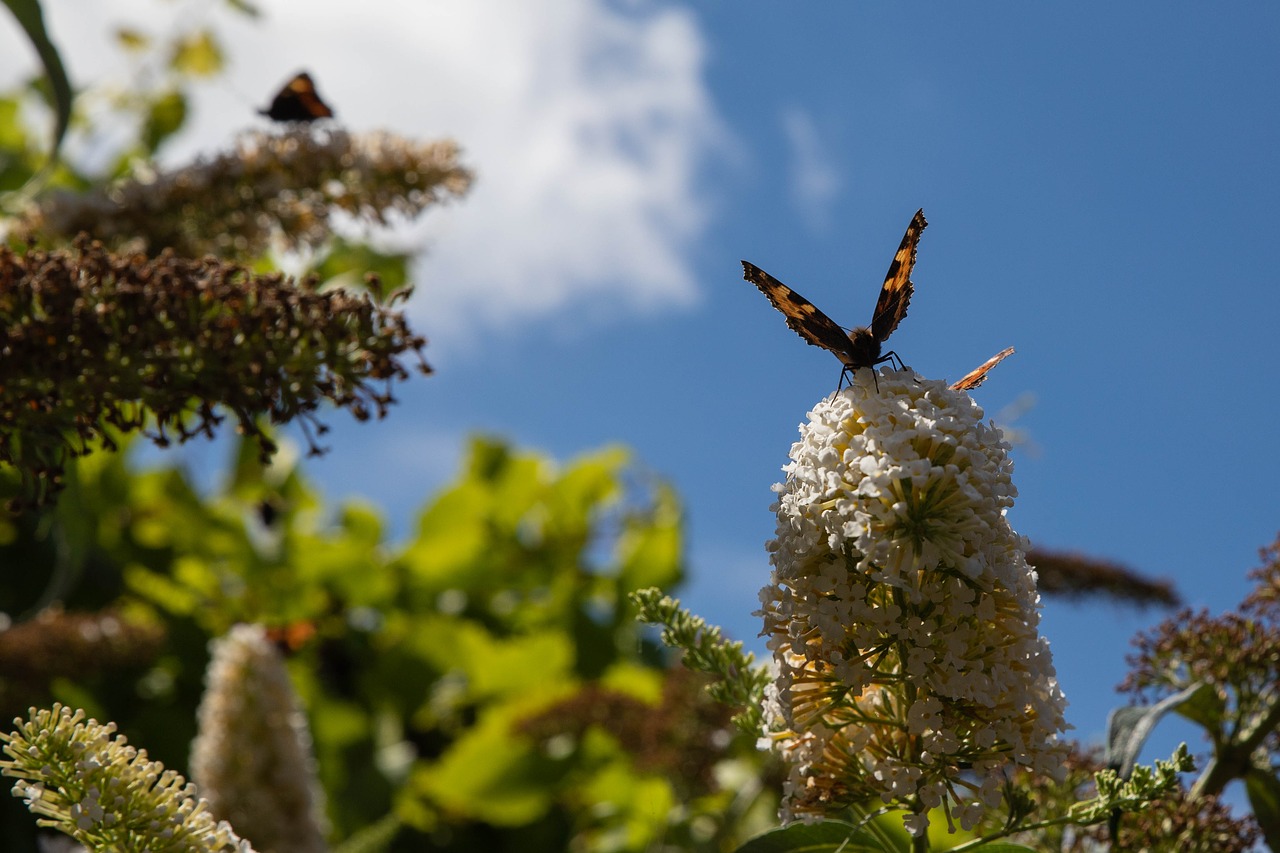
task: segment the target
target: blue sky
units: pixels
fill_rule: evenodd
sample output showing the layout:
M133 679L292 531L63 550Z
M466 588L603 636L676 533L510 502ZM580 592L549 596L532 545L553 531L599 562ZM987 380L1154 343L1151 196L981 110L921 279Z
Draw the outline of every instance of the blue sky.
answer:
M1280 526L1277 367L1280 363L1277 192L1280 188L1280 8L1271 3L802 3L449 0L408 5L376 0L360 4L262 2L266 17L252 26L194 3L113 2L91 10L60 0L46 13L78 83L130 79L103 39L107 23L142 23L159 32L183 15L202 14L234 44L229 77L201 94L192 128L167 155L174 162L223 145L283 79L307 67L347 127L457 137L480 178L471 199L434 212L399 236L427 246L413 308L438 374L402 389L403 405L380 425L354 425L335 415L331 455L309 466L330 496L367 495L403 530L415 506L453 474L467 434L489 432L564 459L611 442L631 446L645 469L674 481L688 506L691 607L747 641L756 635L756 591L767 581L771 488L807 409L835 386L840 366L830 354L804 344L740 273L745 257L797 289L844 326L868 322L881 279L911 214L922 206L931 222L920 244L915 299L891 346L919 373L955 379L1006 345L1018 348L974 395L991 416L1033 402L1013 424L1031 439L1014 450L1020 497L1009 518L1038 545L1086 551L1174 581L1191 605L1227 610L1247 592L1245 573ZM1099 739L1132 634L1162 617L1121 606L1046 601L1044 619L1078 736Z

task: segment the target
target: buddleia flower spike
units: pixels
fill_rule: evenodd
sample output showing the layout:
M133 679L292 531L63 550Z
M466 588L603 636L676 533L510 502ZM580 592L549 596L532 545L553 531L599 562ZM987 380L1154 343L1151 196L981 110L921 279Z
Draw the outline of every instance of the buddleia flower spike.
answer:
M815 406L792 449L785 482L776 487L777 536L771 543L772 580L760 593L764 629L778 674L766 691L763 744L777 752L788 769L782 817L819 817L874 799L900 811L910 832L922 835L936 806L968 829L1001 800L1006 768L1017 765L1058 778L1063 768L1064 699L1057 682L1048 643L1038 635L1039 607L1035 575L1024 560L1024 543L1004 517L1015 496L1007 444L969 395L906 371L884 371L875 390L869 374L855 377L852 385Z

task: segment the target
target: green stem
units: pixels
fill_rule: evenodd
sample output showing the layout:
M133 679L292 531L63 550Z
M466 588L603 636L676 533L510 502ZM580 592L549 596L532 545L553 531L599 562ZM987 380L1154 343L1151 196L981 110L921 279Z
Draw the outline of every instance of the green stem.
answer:
M1008 828L993 834L974 839L951 848L949 853L959 853L977 848L996 840L1021 832L1026 832L1057 825L1075 822L1068 816L1064 816L1034 823Z

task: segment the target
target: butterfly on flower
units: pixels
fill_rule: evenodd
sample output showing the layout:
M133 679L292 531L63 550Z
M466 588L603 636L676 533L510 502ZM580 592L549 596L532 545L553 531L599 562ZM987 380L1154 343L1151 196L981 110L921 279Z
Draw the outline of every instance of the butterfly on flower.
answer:
M896 361L899 367L904 366L895 351L882 352L883 345L905 316L914 288L911 278L921 234L928 224L922 210L918 210L909 224L887 273L878 298L870 325L846 331L805 298L753 264L743 260L744 278L754 284L784 316L788 325L810 344L824 348L836 355L844 365L840 381L858 369ZM955 390L968 390L978 386L994 366L1014 351L1009 347L951 386Z
M257 112L277 122L309 122L322 118L334 117L333 111L318 95L313 80L307 72L300 72L291 79L274 97L270 106Z
M1012 346L1001 351L965 376L950 386L951 390L971 390L982 384L985 380L988 372L1004 359L1016 352Z

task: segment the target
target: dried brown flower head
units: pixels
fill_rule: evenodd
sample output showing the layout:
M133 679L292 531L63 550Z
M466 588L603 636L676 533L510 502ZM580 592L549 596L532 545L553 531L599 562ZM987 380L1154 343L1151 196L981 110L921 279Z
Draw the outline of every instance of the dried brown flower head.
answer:
M275 446L254 422L261 417L275 424L300 421L313 454L321 452L309 428L325 432L314 413L326 399L361 420L384 415L392 399L390 383L409 376L401 357L413 351L422 372L431 372L420 354L426 340L410 331L402 314L375 303L369 296L334 290L322 293L279 274L261 275L211 257L193 261L164 253L154 258L110 253L98 243L79 240L74 250L16 252L0 247L0 463L12 465L23 475L25 504L46 502L56 491L68 456L88 454L97 443L112 448L111 433L144 430L159 446L215 431L221 408L235 414L240 430L255 437L265 460Z
M208 253L241 260L260 257L275 244L285 250L316 248L332 236L335 215L386 225L392 212L408 218L445 199L465 195L473 175L458 163L459 147L450 140L420 143L385 132L353 134L341 129L320 130L306 126L273 132L255 131L238 138L232 151L171 171L139 174L91 193L55 193L44 199L14 223L13 232L53 242L65 241L84 231L115 250L156 253L167 247L182 256L197 257Z
M1042 593L1070 599L1080 599L1092 595L1106 596L1142 606L1153 604L1175 607L1181 601L1171 582L1146 578L1122 564L1077 553L1033 548L1027 552L1027 562L1036 569L1039 581L1038 588Z
M55 607L46 609L34 618L0 631L0 672L5 676L0 682L0 713L16 713L33 703L47 701L49 684L56 677L81 679L123 668L143 666L153 661L163 648L166 634L162 627L130 621L111 610L88 613L69 613Z

